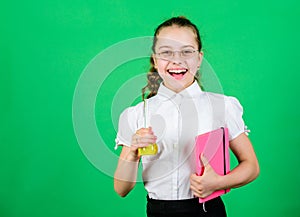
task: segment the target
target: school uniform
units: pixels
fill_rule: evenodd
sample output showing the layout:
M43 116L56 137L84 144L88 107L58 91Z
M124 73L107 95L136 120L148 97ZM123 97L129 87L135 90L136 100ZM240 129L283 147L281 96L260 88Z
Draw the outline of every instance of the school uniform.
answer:
M190 188L190 175L196 172L196 161L194 151L196 136L216 129L222 127L227 127L230 141L242 133L246 132L244 122L242 118L243 113L243 109L239 102L236 98L218 94L202 91L196 81L178 94L161 84L156 95L147 100L146 104L147 110L143 102L128 108L121 115L119 121L119 126L116 141L116 146L121 145L130 146L132 135L139 129L145 127L145 119L157 137L158 152L156 155L142 156L141 160L143 168L142 175L145 187L148 193L148 203L147 208L148 216L169 216L167 214L159 215L159 210L164 213L168 210L172 213L170 216L177 216L172 212L181 213L179 216L185 216L185 214L180 212L185 210L200 211L194 216L215 216L213 215L206 215L214 211L218 210L225 215L217 214L217 216L226 216L224 205L220 198L205 203L205 213L202 206L195 197ZM193 214L186 213L189 217ZM168 206L175 207L167 209ZM150 213L158 213L155 215Z

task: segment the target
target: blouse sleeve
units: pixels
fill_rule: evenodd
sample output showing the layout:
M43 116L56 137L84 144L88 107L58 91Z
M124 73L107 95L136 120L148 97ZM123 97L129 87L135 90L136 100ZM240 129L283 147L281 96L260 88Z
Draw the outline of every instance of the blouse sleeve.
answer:
M234 139L242 133L244 133L245 132L248 136L247 132L249 131L246 128L243 118L242 119L243 113L243 108L238 100L234 97L227 97L226 104L226 124L228 128L229 132L229 140L233 140Z
M129 107L122 112L119 119L118 130L118 132L115 141L116 143L115 148L116 150L119 145L131 146L131 141L132 135L136 132L137 128L137 115L134 107Z

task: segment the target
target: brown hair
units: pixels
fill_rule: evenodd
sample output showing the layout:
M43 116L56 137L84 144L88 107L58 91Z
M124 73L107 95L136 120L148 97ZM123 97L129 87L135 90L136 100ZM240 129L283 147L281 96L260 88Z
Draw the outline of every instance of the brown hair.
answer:
M180 17L174 17L167 20L159 25L156 29L154 35L153 43L152 48L153 53L155 53L155 48L157 40L157 35L159 34L160 30L166 27L175 26L173 25L180 27L187 27L192 29L196 36L196 40L198 45L198 51L201 51L202 47L202 44L198 28L191 21L186 18L182 16L178 16ZM162 78L159 75L154 66L154 61L152 57L150 57L150 69L147 75L147 81L148 79L147 85L143 88L142 89L142 97L143 101L145 99L146 91L150 91L146 98L148 99L149 98L156 95L160 84L162 82ZM195 76L195 78L201 87L202 87L200 83L199 82L199 72L197 72Z

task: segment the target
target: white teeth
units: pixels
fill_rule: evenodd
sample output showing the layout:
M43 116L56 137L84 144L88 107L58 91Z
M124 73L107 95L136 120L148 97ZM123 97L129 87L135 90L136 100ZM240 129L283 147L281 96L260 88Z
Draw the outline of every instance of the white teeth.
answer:
M186 72L188 70L184 69L186 70L167 70L171 73L177 73L177 74Z

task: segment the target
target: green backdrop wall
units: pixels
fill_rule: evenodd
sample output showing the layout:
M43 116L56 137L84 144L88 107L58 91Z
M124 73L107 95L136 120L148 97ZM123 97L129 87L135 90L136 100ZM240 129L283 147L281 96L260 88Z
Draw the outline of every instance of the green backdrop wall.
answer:
M111 46L128 39L144 36L151 36L155 27L165 19L175 15L185 15L198 25L202 34L205 57L216 73L225 94L236 96L243 105L245 113L244 118L251 131L250 137L255 148L261 167L261 174L256 181L244 187L232 190L229 194L223 197L229 216L279 216L299 216L300 151L299 114L299 92L300 68L299 63L300 37L299 24L300 4L295 0L289 0L278 2L269 0L237 1L143 1L107 1L99 0L79 1L75 0L53 1L6 1L2 2L0 12L1 31L0 38L0 94L1 98L0 169L0 217L81 216L87 217L102 216L145 216L145 192L141 183L125 198L118 197L113 189L113 180L110 174L105 173L91 162L77 140L72 117L74 95L77 83L87 65L100 53ZM104 142L96 144L107 149L112 156L117 156L120 150L114 150L115 122L120 110L139 101L139 89L144 83L137 83L136 99L132 101L123 101L116 113L111 111L116 93L123 83L147 71L149 59L141 58L127 62L115 68L105 80L98 93L95 105L95 117L99 132ZM103 160L99 154L99 161L106 166L115 167L116 160ZM126 100L126 90L123 88L121 96ZM98 69L98 77L105 73L103 69Z

